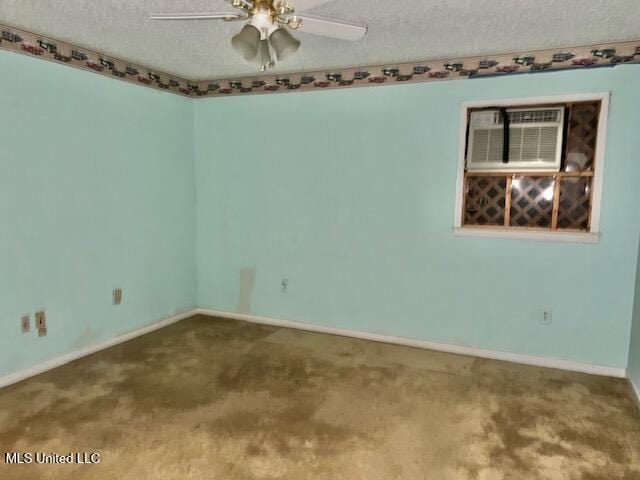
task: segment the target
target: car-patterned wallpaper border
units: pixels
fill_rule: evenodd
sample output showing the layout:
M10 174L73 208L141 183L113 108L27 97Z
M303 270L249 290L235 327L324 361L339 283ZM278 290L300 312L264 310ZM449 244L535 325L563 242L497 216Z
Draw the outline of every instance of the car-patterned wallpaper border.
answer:
M236 96L265 93L318 90L336 88L351 88L360 86L475 78L490 75L496 76L553 70L612 66L623 63L640 63L640 41L620 42L492 55L373 66L275 75L256 74L256 76L197 81L173 75L41 35L1 24L0 49L26 54L125 81L190 97L213 97Z
M185 79L136 64L118 59L114 57L54 39L50 37L29 32L0 24L0 49L16 52L55 62L107 76L153 88L170 91L177 94L188 95L192 94L189 82Z

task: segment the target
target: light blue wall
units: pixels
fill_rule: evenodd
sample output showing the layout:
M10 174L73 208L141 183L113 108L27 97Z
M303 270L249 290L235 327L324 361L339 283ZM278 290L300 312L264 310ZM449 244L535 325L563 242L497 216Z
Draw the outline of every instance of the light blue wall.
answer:
M195 305L195 207L192 128L192 103L187 99L0 50L0 324L0 376L29 367L48 359L98 343ZM33 327L33 313L40 308L47 310L48 335L39 339ZM20 316L31 313L32 333L20 334ZM111 293L114 286L123 287L123 305L111 306Z
M639 232L636 212L639 171L637 144L640 69L634 66L447 82L194 101L197 198L198 299L201 306L401 336L620 367L627 365ZM460 103L466 100L563 94L612 91L607 147L600 244L592 245L454 237L453 230L459 111ZM552 325L540 326L533 312L544 307L553 308ZM289 293L280 293L281 277L289 278Z
M640 226L635 211L636 186L640 173L637 132L640 70L637 66L489 79L194 101L0 50L0 322L0 376L113 337L196 305L429 340L623 367L627 364ZM466 100L604 91L612 91L600 243L596 246L453 237L459 102ZM45 307L50 331L46 337L19 333L19 316ZM553 324L541 327L532 316L540 307L553 307ZM638 330L632 339L631 363L640 371ZM124 288L124 303L118 307L110 305L113 286ZM289 292L280 293L281 277L289 278Z
M628 376L634 385L636 391L640 396L640 253L639 255L636 270L635 297L633 311L633 320L630 344L628 366Z

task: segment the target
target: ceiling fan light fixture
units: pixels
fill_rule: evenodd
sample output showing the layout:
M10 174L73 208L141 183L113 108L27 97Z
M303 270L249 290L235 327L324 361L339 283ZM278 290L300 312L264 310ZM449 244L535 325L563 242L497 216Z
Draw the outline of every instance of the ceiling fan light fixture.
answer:
M257 28L250 24L246 24L238 34L232 37L231 42L233 48L241 53L246 60L251 60L255 58L258 52L261 37L261 33Z
M212 20L231 21L242 20L247 21L240 32L231 38L231 46L242 55L245 60L259 64L262 72L274 66L276 60L281 61L294 54L299 49L301 42L289 33L289 29L327 37L353 41L362 39L367 33L367 26L333 19L306 15L304 10L333 0L292 0L299 8L302 4L302 14L298 13L295 7L286 0L225 0L233 7L242 12L216 12L172 13L150 14L149 18L155 20Z
M274 30L269 37L270 42L275 52L277 58L280 62L297 51L300 46L300 42L288 32L288 31L281 27Z

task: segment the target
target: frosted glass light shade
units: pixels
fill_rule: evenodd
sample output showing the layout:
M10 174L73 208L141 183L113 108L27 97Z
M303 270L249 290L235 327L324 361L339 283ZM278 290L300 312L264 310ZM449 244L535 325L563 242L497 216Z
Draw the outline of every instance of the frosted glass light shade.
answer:
M243 27L241 31L231 39L231 43L234 49L240 52L246 60L251 60L255 58L258 52L258 48L261 36L260 31L255 27L249 24L248 24Z
M278 28L272 32L269 38L271 45L275 52L277 59L281 61L297 51L300 46L300 42L295 38L284 28Z

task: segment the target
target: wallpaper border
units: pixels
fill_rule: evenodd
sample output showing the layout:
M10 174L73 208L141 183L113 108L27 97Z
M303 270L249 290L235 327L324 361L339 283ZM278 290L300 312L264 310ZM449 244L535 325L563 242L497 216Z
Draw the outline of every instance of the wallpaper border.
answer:
M289 74L261 74L229 78L205 80L192 80L178 75L174 75L55 39L9 26L0 24L0 48L73 67L147 87L166 91L188 97L201 98L329 89L365 86L436 81L522 74L553 70L591 68L617 65L624 63L640 63L640 40L508 53L461 58L438 59L416 62L312 71Z

